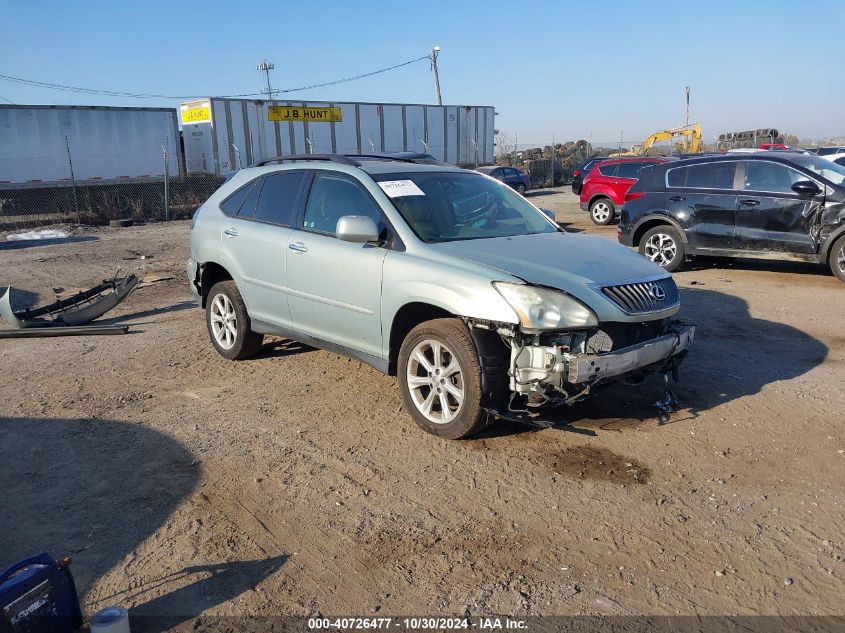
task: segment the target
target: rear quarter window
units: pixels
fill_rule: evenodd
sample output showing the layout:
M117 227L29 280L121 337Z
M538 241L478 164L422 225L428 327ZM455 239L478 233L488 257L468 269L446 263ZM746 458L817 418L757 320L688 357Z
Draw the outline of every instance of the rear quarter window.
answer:
M243 203L255 185L258 179L255 179L235 191L222 201L219 206L225 215L232 217L237 216L240 209Z
M598 167L599 172L604 176L611 177L615 176L617 172L618 164L612 164L608 165L604 164L600 164Z

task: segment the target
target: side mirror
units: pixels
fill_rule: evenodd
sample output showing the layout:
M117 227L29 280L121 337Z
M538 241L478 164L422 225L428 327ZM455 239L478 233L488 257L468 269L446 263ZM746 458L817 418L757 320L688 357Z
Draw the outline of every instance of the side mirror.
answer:
M821 190L816 183L810 180L804 180L796 182L791 186L792 190L800 195L809 196L814 196L820 194Z
M348 215L340 218L337 223L336 230L336 236L339 240L356 243L366 243L379 241L379 237L377 225L373 219L367 216L352 215Z
M554 212L548 209L541 209L541 210L545 216L546 215L548 218L554 222L556 222L556 217Z

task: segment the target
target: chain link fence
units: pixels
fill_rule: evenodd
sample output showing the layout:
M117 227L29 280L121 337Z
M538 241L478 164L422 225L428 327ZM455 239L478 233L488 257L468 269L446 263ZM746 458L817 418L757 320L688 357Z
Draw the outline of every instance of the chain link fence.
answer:
M136 222L160 221L190 218L195 211L223 182L224 178L209 176L185 176L172 174L170 165L178 164L165 148L162 153L162 174L135 178L127 177L106 180L92 179L81 181L74 178L72 159L69 153L67 177L49 182L32 181L25 183L0 183L0 231L13 231L60 223L91 224L106 224L113 220L131 219Z

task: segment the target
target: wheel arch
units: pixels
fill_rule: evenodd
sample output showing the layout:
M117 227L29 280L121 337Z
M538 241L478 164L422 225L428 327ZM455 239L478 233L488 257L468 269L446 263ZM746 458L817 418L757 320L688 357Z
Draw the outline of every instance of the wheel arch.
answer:
M651 215L639 220L632 231L632 247L638 247L643 236L648 230L661 225L669 226L675 229L679 234L683 243L687 245L688 241L686 233L678 223L669 217L660 215Z
M593 203L602 198L606 198L612 202L617 209L620 206L614 201L610 192L603 189L594 193L589 197L587 205L588 209L592 207Z
M211 288L220 281L233 280L233 277L225 267L215 262L206 262L200 266L199 275L199 292L201 299L201 307L206 308L207 298Z
M453 318L457 316L443 307L430 303L419 301L415 301L404 304L396 313L391 324L388 348L388 374L392 376L397 373L399 351L403 342L410 331L418 325L427 321L440 318Z
M842 226L836 231L830 234L823 243L821 248L820 259L822 263L829 263L833 247L839 239L845 237L845 226Z

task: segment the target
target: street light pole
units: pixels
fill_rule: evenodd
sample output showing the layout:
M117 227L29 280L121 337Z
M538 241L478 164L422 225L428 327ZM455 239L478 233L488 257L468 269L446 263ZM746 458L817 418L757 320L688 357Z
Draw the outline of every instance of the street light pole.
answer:
M434 75L436 93L438 104L442 106L442 101L437 62L437 57L441 49L439 46L434 46L431 51L429 58L431 62Z

